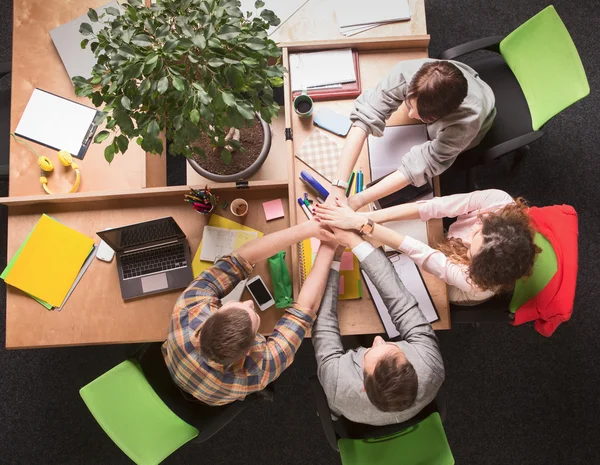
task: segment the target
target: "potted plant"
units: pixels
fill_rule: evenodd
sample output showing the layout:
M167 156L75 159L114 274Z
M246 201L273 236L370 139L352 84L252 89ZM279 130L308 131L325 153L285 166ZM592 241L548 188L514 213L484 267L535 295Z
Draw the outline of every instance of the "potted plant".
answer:
M96 34L90 23L81 23L80 32L86 37L81 44L82 48L89 46L97 59L90 79L76 76L73 80L77 96L89 96L96 107L104 106L96 122L106 122L106 128L95 136L94 142L101 142L112 136L112 140L103 153L109 163L118 152L125 153L132 138L147 152L162 154L164 145L158 134L165 133L171 155L184 155L201 175L219 181L246 179L258 170L267 156L270 146L270 121L278 114L279 106L273 99L273 88L282 86L285 68L280 63L281 50L267 35L268 28L281 22L272 11L263 9L259 16L241 12L239 0L160 0L147 8L141 0L129 0L118 9L110 6L100 16L93 8L88 11L89 21L102 23L103 27ZM254 8L262 8L264 3L258 0Z

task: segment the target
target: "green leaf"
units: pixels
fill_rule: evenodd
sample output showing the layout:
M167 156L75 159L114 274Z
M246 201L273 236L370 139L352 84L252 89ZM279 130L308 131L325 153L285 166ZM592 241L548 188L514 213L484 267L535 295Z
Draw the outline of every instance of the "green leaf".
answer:
M99 43L97 42L93 42L90 44L90 48L92 52L95 52L99 45Z
M148 47L152 45L153 43L152 39L148 35L144 34L137 34L131 38L131 43L138 46L143 47Z
M113 7L109 7L105 9L105 12L109 15L117 17L120 16L120 12L117 8Z
M112 144L111 144L107 146L104 151L104 156L106 160L109 164L113 161L115 153L115 150Z
M261 8L265 6L265 2L264 2L260 0L256 0L255 5L254 5L256 9L257 9Z
M100 143L107 139L108 138L110 134L109 131L103 130L96 135L94 139L94 143Z
M81 34L85 36L94 35L93 29L89 23L81 23L79 31L80 33Z
M131 110L131 103L130 99L126 96L123 96L121 99L121 105L127 110Z
M268 79L272 86L273 85L275 87L279 87L283 86L283 79L279 77L274 77Z
M265 20L271 25L274 26L278 26L281 22L281 20L277 17L273 11L266 9L259 14Z
M159 138L155 138L157 139L154 139L153 149L152 152L158 154L158 155L162 155L163 151L163 143L161 139Z
M103 101L103 100L102 96L100 92L94 92L92 95L92 102L96 108L102 105Z
M221 158L223 162L227 165L230 165L232 161L232 154L229 150L225 149L224 148L221 152Z
M223 40L230 40L238 36L241 32L239 28L232 26L223 26L219 31L217 35L217 37Z
M151 86L151 82L150 79L145 79L140 85L138 90L140 94L144 94L149 90Z
M93 121L96 126L102 124L107 117L108 116L108 112L100 111L98 111Z
M256 117L255 116L254 112L248 107L243 105L237 105L237 109L244 118L248 120L252 120Z
M125 30L124 30L121 36L121 39L126 43L130 43L131 39L133 36L135 32L135 30L133 29L127 29Z
M223 92L222 95L223 102L228 106L236 106L236 100L233 94L227 92Z
M106 125L106 128L109 129L113 129L116 125L117 122L116 119L111 119L113 120L108 121Z
M206 46L206 40L204 36L200 35L196 35L191 39L194 45L201 49L201 50L205 48Z
M123 111L116 107L113 113L113 117L114 117L122 132L126 134L132 134L135 130L133 123L130 117Z
M149 64L147 63L144 65L143 74L147 76L152 73L157 66L158 62L156 59L154 62Z
M249 48L256 51L260 50L264 50L267 46L266 42L264 40L254 37L245 41L245 43L248 47Z
M157 86L157 91L160 93L158 94L163 94L168 88L169 83L168 79L169 78L165 76L159 80Z
M251 67L255 67L259 65L259 63L256 59L249 57L245 58L241 61L244 65Z
M87 15L91 22L98 22L98 16L97 12L93 9L91 8L89 8Z
M142 73L143 68L145 63L141 62L137 62L124 68L123 75L125 79L131 79L139 77Z
M211 58L208 62L207 64L212 67L217 68L223 65L224 65L224 63L221 59L217 58Z
M163 47L163 52L168 53L169 53L173 51L177 48L179 40L169 40L167 41L166 41Z
M127 151L129 143L129 139L124 135L120 134L117 138L116 136L116 142L120 152L124 154Z
M85 49L85 48L87 45L89 41L89 39L85 39L81 41L80 45L81 49Z
M200 119L200 115L198 110L197 109L193 109L190 114L190 121L195 124L198 124Z
M155 139L158 135L160 131L160 127L157 121L156 120L152 120L148 126L147 129L147 133Z
M146 58L145 63L146 65L150 65L157 62L159 57L158 54L153 54L151 55L150 55Z
M181 92L183 92L185 89L185 85L183 81L179 78L175 76L173 78L173 87L177 90Z

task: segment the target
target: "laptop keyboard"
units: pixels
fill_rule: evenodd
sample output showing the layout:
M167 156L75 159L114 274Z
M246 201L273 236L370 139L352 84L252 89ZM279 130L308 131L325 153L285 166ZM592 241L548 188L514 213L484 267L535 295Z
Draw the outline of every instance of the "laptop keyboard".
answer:
M169 218L162 220L157 220L145 225L139 225L123 230L121 234L121 246L128 247L166 239L177 236L179 230L173 225L173 221Z
M158 272L171 270L187 266L185 255L184 243L178 243L171 245L129 254L121 256L121 265L124 279L129 279Z

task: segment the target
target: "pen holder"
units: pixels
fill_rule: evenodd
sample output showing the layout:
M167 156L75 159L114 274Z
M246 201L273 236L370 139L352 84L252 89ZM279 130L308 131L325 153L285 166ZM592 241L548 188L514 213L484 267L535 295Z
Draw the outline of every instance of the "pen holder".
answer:
M190 188L190 193L185 195L184 200L187 202L192 204L192 208L201 214L206 215L213 211L218 202L218 197L211 193L210 188L206 187L203 189L196 189Z

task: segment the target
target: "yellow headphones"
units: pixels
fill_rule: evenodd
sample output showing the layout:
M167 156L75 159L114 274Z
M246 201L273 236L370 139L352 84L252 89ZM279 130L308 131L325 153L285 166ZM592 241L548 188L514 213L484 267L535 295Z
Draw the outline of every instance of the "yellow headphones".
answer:
M52 172L54 168L53 164L49 158L45 156L39 156L35 150L25 141L16 137L14 133L9 134L17 141L27 146L38 158L38 164L42 170L42 176L40 177L40 181L46 193L53 194L53 192L49 189L46 174ZM81 180L81 173L78 166L74 161L70 153L65 150L58 151L58 158L61 164L66 167L71 167L75 172L75 180L71 187L67 193L75 193L79 188Z

